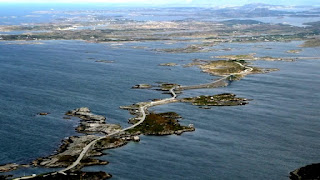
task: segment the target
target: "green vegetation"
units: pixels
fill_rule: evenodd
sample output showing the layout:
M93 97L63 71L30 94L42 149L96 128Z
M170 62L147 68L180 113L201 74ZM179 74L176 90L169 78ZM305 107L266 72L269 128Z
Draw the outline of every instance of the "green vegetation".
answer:
M252 73L263 73L263 70L259 68L255 67L252 67L253 71L252 69Z
M203 52L205 51L203 47L196 45L191 45L189 46L188 46L184 48L180 48L166 49L157 49L157 51L171 53L190 53Z
M230 81L237 81L239 80L244 76L240 75L229 75L231 76L227 79Z
M239 62L241 61L230 61L220 60L216 61L211 61L206 64L198 66L203 70L203 72L209 73L215 75L226 75L235 73L239 73L245 70L246 68L240 64L243 64ZM245 61L243 61L240 62L244 62Z
M135 134L156 135L161 135L180 134L181 132L188 131L192 131L195 129L191 127L182 126L179 124L177 119L181 117L176 113L172 112L167 112L169 113L160 113L158 114L152 113L146 116L146 118L144 122L138 126L127 131L131 134Z
M97 141L97 142L94 147L98 149L105 149L112 148L113 146L117 147L119 145L123 145L127 143L123 140L123 139L115 137L110 137Z
M240 60L244 61L244 59L247 60L251 60L255 59L254 55L256 54L253 53L249 53L251 54L239 55L231 55L217 56L214 58L219 58L231 60Z
M64 21L52 23L46 23L35 25L31 24L27 25L17 25L13 26L7 25L0 26L0 31L30 31L23 34L1 35L0 40L56 40L86 40L92 42L122 42L145 41L157 41L161 40L182 41L191 41L203 42L199 44L197 43L179 48L157 49L157 51L173 53L193 53L214 51L210 47L222 42L253 42L276 41L305 40L316 36L320 34L319 23L308 24L309 26L305 27L301 27L279 24L267 24L252 20L232 20L221 22L184 21L166 22L162 22L162 28L159 28L159 23L155 23L123 20L118 19L111 23L107 21L85 22L79 22L69 19L68 21ZM110 24L101 29L82 29L77 27L95 26L99 24Z
M159 90L166 91L167 91L174 87L180 86L178 84L168 83L162 83L160 86L161 89Z
M244 65L247 64L246 61L262 60L265 61L295 61L291 58L283 58L267 56L261 57L256 57L254 52L249 54L245 55L228 55L218 56L214 56L214 58L220 58L225 59L236 62L240 63ZM301 51L299 50L291 50L286 52L290 53L297 53Z
M301 52L303 50L299 49L295 49L297 50L288 50L287 53L297 54Z
M231 60L229 61L241 63L243 65L247 64L248 63L244 60L238 59L234 60Z
M223 93L225 94L221 94L210 96L206 96L204 95L192 98L185 98L180 101L185 102L189 102L197 106L235 106L248 104L248 100L243 98L240 98L236 97L236 95L228 93Z
M179 48L161 49L157 49L155 50L161 52L174 53L192 53L205 52L209 52L215 50L213 49L209 49L209 47L216 45L216 42L206 42L199 44L194 44L186 46L188 47Z
M66 162L70 163L74 162L77 158L77 157L69 155L62 155L57 157L59 158L58 161L58 162L62 162L66 163Z
M252 20L248 19L244 20L235 19L231 19L231 20L222 21L222 23L229 26L238 25L253 25L262 24L266 24L260 21Z
M303 45L301 46L304 47L319 47L320 45L320 39L311 39L313 40L309 40L305 41Z
M208 62L208 60L194 59L191 61L193 62L183 65L183 67L187 67L198 66L205 64L209 63Z

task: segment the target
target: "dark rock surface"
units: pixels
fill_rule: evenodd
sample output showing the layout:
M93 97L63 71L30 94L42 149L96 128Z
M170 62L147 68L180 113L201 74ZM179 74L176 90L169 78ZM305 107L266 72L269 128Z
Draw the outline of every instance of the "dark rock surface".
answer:
M29 167L29 165L22 165L14 163L12 163L10 164L0 165L0 173L3 172L7 172L15 170L21 167Z
M65 174L58 174L60 173L52 174L46 174L37 176L31 179L38 180L103 180L108 179L112 177L111 175L101 171L97 172L90 172L76 171L74 172L69 172L64 175Z
M103 123L106 119L105 117L101 115L97 115L93 114L89 108L85 107L80 107L82 108L78 108L67 112L66 115L79 117L81 119L86 121L90 121Z
M83 133L101 133L108 134L121 130L121 126L120 125L112 124L106 124L105 122L106 118L104 116L100 115L93 114L89 108L85 107L81 107L67 112L66 115L70 116L79 117L81 120L80 124L76 129L78 132Z
M37 115L45 116L51 114L47 112L39 112L41 113L37 113Z
M138 84L134 86L133 85L132 89L147 89L153 87L151 85L147 84Z
M35 166L54 167L66 167L72 164L77 158L81 152L84 147L92 141L99 138L99 136L91 135L84 136L73 136L63 141L63 143L58 150L56 154L46 157L36 159L31 163ZM120 138L107 138L99 141L95 144L91 150L87 152L86 157L82 160L80 165L78 169L84 166L93 165L103 165L108 164L108 162L90 158L89 157L95 156L99 156L103 155L102 150L109 149L119 147L124 145L128 142Z
M143 123L132 129L128 130L128 133L136 135L142 134L147 135L170 135L175 134L180 135L184 132L194 131L196 129L192 126L183 126L179 124L178 119L182 117L181 116L174 112L169 112L165 113L158 113L160 114L151 113L146 116L146 120ZM130 123L136 123L133 119Z
M290 173L290 179L293 180L319 180L320 178L320 163L316 163L318 164L313 164L302 167L291 172Z
M12 175L0 175L0 180L6 180L11 179Z
M190 98L185 98L180 101L183 102L188 102L194 104L192 105L208 107L209 106L233 106L244 105L249 103L247 99L243 98L240 98L236 97L236 95L228 93L224 93L222 94L215 95L209 96L201 96Z

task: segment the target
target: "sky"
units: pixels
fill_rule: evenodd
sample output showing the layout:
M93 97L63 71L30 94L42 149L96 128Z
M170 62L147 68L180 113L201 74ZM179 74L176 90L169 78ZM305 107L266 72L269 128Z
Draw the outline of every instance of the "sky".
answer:
M269 1L263 0L0 0L0 3L103 3L122 4L145 5L185 5L189 6L204 5L218 6L229 5L241 5L253 3L262 3L280 5L320 5L320 0L267 0Z

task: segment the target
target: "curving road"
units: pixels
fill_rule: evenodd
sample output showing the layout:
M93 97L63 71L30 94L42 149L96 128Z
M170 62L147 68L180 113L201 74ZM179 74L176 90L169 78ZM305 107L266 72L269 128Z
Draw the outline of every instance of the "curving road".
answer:
M91 142L86 146L84 147L82 151L78 157L76 161L74 161L71 165L66 168L59 171L57 172L60 173L64 173L64 172L69 170L77 166L83 158L88 151L96 142L106 138L111 137L118 134L133 128L139 125L145 120L146 116L145 110L148 105L144 105L139 108L140 109L141 117L139 117L140 119L140 121L135 124L131 126L116 132L110 134L99 138Z
M252 67L245 66L242 64L238 62L234 62L236 63L242 67L246 69L245 70L239 73L234 73L231 75L239 75L240 74L241 75L246 74L254 70L253 69Z
M82 151L78 157L76 161L75 161L69 166L59 171L51 173L51 175L58 173L65 174L65 172L77 166L84 157L85 155L89 150L97 141L116 135L128 130L134 128L144 122L146 118L146 108L154 106L169 103L175 101L177 96L175 92L173 91L176 89L182 90L184 89L188 89L193 86L182 86L180 87L174 87L169 90L173 97L164 99L157 101L153 101L139 107L140 117L137 118L141 119L135 124L131 126L116 132L107 135L94 140L84 147ZM200 88L200 86L211 86L220 82L228 78L233 75L243 74L247 74L253 70L253 68L245 66L242 64L237 62L239 65L245 68L245 70L239 73L234 73L223 77L211 83L205 84L198 86L194 86ZM32 176L26 176L18 178L15 178L14 180L31 179L37 176L34 175Z
M139 109L141 114L140 115L140 121L135 124L131 126L116 132L110 134L99 138L91 142L86 146L84 147L82 151L78 157L76 161L75 161L69 166L64 169L60 170L61 171L51 173L52 175L58 173L65 174L65 172L77 166L84 157L85 155L89 150L97 141L116 135L125 131L133 128L139 125L145 120L146 116L146 111L145 113L146 108L152 106L148 104L145 105L140 107ZM25 177L17 178L13 180L31 179L37 176L26 176ZM166 100L165 98L164 100Z
M71 165L66 168L59 171L57 172L59 173L63 173L77 166L80 162L91 147L98 141L121 133L130 129L132 129L144 122L144 121L146 117L146 112L145 112L148 107L154 106L156 105L165 103L176 99L177 96L175 92L174 93L175 86L168 91L172 94L172 97L170 98L163 99L159 101L153 102L151 102L143 106L140 106L139 109L140 115L139 119L140 119L138 122L131 126L116 132L110 134L99 138L91 142L86 146L84 147L82 151L78 157L76 161L74 161Z
M219 84L221 83L225 80L231 76L232 75L228 75L224 76L221 78L213 82L199 85L185 86L181 86L175 89L180 90L186 90L195 89L208 88L212 88L222 86L224 86L224 84Z
M147 104L139 107L140 117L141 115L139 122L131 126L116 132L110 134L99 138L91 142L86 146L83 149L76 161L66 168L62 170L58 171L58 173L63 173L77 166L91 147L98 141L118 134L128 130L131 129L132 129L144 122L144 121L146 117L146 112L145 112L148 107L154 106L162 104L167 103L176 99L177 96L175 92L174 91L176 87L174 87L169 90L173 97L164 99L158 101L154 101ZM234 73L230 75L225 76L209 84L211 85L217 83L224 80L228 78L232 75L242 74L246 74L252 71L253 69L254 68L244 66L243 64L236 62L236 63L245 68L245 70L239 73ZM179 87L182 88L184 87Z

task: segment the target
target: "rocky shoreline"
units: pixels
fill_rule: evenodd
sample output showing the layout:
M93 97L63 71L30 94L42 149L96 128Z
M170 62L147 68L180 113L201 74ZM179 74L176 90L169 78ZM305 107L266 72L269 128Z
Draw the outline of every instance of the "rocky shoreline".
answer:
M32 166L35 167L42 166L40 167L55 168L66 167L72 164L80 154L85 146L91 142L101 137L99 134L107 135L121 130L122 129L120 125L112 124L108 124L105 122L106 118L104 116L93 114L89 108L85 107L81 107L64 113L67 117L71 116L80 118L79 126L76 129L77 132L86 134L83 136L72 136L62 141L62 143L56 152L56 153L47 157L41 157L34 160L28 165L8 164L0 166L0 172L7 172L15 170L22 167L28 167ZM130 132L122 133L118 136L106 138L98 141L86 154L79 165L67 173L68 179L76 179L83 174L92 174L94 178L86 178L89 179L96 179L95 172L80 172L80 169L85 166L100 165L105 165L109 162L92 158L95 157L105 155L103 151L107 149L117 148L125 145L131 141L140 141L138 135L142 134L149 135L162 135L181 134L188 131L194 131L194 127L190 128L181 125L174 119L170 119L167 113L166 117L170 122L175 120L176 124L172 127L178 126L182 129L170 130L166 129L162 132L152 131L148 130L147 133L142 133L135 129ZM41 176L33 177L33 179L52 179L61 178L59 174L47 174L47 176ZM111 174L106 174L102 176L100 174L98 179L105 178L110 178ZM137 128L142 131L143 126ZM3 176L3 178L8 178L11 176ZM147 119L151 120L149 114Z
M191 103L196 106L234 106L245 105L249 103L249 100L244 98L239 98L234 94L228 93L224 93L222 94L214 95L208 96L210 95L205 95L192 98L187 98L181 99L181 102L187 102Z
M194 125L190 123L187 127L179 124L180 115L174 112L158 113L148 112L148 107L177 102L187 103L191 103L204 109L209 109L209 106L236 106L248 104L248 100L244 98L238 98L236 95L227 93L215 95L206 95L188 98L178 99L176 94L182 93L183 90L191 89L210 88L227 86L231 80L231 76L238 75L242 77L248 74L255 73L262 73L263 69L249 67L245 61L235 60L205 61L207 60L195 60L186 67L197 65L205 72L214 75L222 76L221 78L211 83L192 86L182 86L178 84L170 83L160 83L156 90L171 94L172 97L163 100L157 99L147 102L142 102L127 106L122 106L119 108L127 110L135 117L129 119L129 123L134 124L128 128L124 129L119 125L106 123L106 117L92 113L89 108L83 107L72 110L66 112L63 119L69 119L72 117L76 117L80 119L79 125L74 129L79 133L85 134L81 136L73 136L63 140L61 145L58 149L55 154L45 157L38 158L30 163L30 165L25 165L11 164L0 166L0 171L5 172L15 170L21 167L30 166L36 167L38 166L52 168L68 167L65 173L72 179L82 176L82 174L92 174L94 180L96 176L94 172L80 172L81 168L85 166L98 165L105 165L109 162L96 159L94 157L100 156L104 155L103 151L107 149L115 148L126 145L130 141L140 142L139 135L152 135L159 136L176 134L180 135L185 132L195 131ZM33 178L60 178L60 174L56 172L41 176L31 177ZM131 87L135 89L144 89L153 88L150 84L139 84ZM111 174L97 174L101 178L110 178ZM74 165L73 164L81 155L80 162ZM86 149L89 144L91 144L88 149Z
M301 40L305 41L302 47L313 47L320 46L319 31L319 22L310 23L303 27L280 24L272 24L246 20L208 21L200 21L196 19L190 19L175 21L142 21L130 20L116 16L116 19L104 18L110 11L103 11L102 16L93 11L85 11L89 16L83 16L81 11L69 12L64 10L63 14L71 13L58 21L41 23L36 25L29 23L18 25L1 25L0 30L9 32L18 31L27 31L23 34L7 34L1 35L0 40L6 44L19 44L23 45L30 44L41 44L45 42L40 40L83 40L93 43L111 42L118 46L125 42L161 41L168 40L172 43L189 42L184 47L176 46L154 49L157 53L202 53L214 51L230 51L232 48L212 49L216 45L222 43L231 43L282 42L294 40ZM83 166L96 165L105 165L109 162L98 160L93 157L104 155L103 150L124 146L131 141L140 141L139 135L176 135L195 130L193 125L184 126L179 123L180 116L175 112L158 113L148 112L147 105L154 104L158 105L175 102L184 103L189 103L204 109L208 109L214 106L236 106L248 104L250 100L237 97L233 94L203 95L195 97L176 99L176 95L184 90L193 89L222 87L227 86L232 80L239 80L248 74L265 73L277 70L278 69L266 69L249 66L248 62L257 60L270 61L294 61L296 58L264 57L259 57L252 53L245 55L235 55L213 56L214 61L196 59L183 67L197 66L205 73L216 76L222 76L218 80L211 83L191 86L181 86L177 84L163 83L156 90L172 95L172 99L164 102L160 99L155 99L150 102L143 102L128 106L121 107L137 117L130 118L129 123L134 124L140 121L141 107L146 107L146 116L144 122L129 130L108 138L101 139L94 144L86 154L79 165L64 175L59 173L52 173L33 177L33 179L102 179L111 178L109 174L102 172L85 172L79 171ZM88 144L105 136L123 130L120 125L106 123L106 117L92 113L88 107L82 107L67 112L63 119L69 119L76 116L81 120L75 130L83 135L69 137L62 142L56 153L47 157L38 158L27 165L21 165L13 163L0 166L0 172L9 172L23 167L38 166L51 168L66 167L72 164ZM190 14L191 10L183 11L176 9L178 13L186 17L199 16L207 19L208 13L221 19L245 17L269 17L271 13L282 19L284 11L273 11L268 8L262 8L265 12L263 16L260 11L254 11L257 7L251 7L249 11L245 13L241 10L233 9L231 15L226 8L223 14L220 9L200 9ZM306 176L315 173L314 169L319 170L319 164L313 164L298 169L290 173L293 179L301 179L305 178L320 179L319 176ZM146 84L139 84L131 88L138 89L148 89L154 86ZM58 14L62 12L51 9L50 11L34 12L36 14ZM163 63L158 65L172 68L179 65L175 63ZM93 62L100 63L114 63L114 61L101 59ZM108 25L92 29L82 29L77 27L94 27L98 25ZM47 112L39 112L38 116L45 116L51 114ZM286 52L296 54L301 51L294 49ZM135 46L131 48L147 49L147 47ZM0 176L0 179L10 178L10 176ZM302 16L308 15L307 11L302 14L295 14ZM84 20L80 22L80 18Z
M155 135L159 136L166 135L171 135L173 134L180 135L184 132L188 132L195 131L195 129L192 125L186 126L182 126L178 123L178 119L182 118L181 117L181 116L174 112L168 112L166 113L151 113L146 116L146 120L143 123L136 127L132 129L128 130L128 134L141 135L141 134L148 135ZM138 121L136 120L131 120L130 123L134 124Z
M278 71L280 69L272 68L261 68L252 66L251 67L249 62L246 61L251 60L253 60L253 56L254 55L251 54L247 55L240 55L222 56L218 56L215 58L219 58L226 59L228 60L210 60L194 59L191 63L184 65L184 67L188 67L197 66L205 73L216 76L223 76L232 75L232 80L239 80L245 76L249 74L259 74L266 73L274 71Z
M78 108L74 110L69 111L64 115L77 117L81 119L80 121L80 125L76 128L77 132L82 133L99 133L110 134L117 131L121 130L121 126L120 125L112 124L107 124L105 121L106 119L107 118L101 115L96 115L92 113L90 109L86 107L81 107L83 108Z
M108 124L105 122L106 118L104 116L93 114L90 109L86 107L82 107L67 112L66 115L80 118L80 122L78 127L76 128L77 132L86 134L83 136L72 136L62 141L62 143L58 149L57 149L56 153L47 157L41 157L34 160L28 165L11 164L7 164L0 167L0 172L7 172L15 170L22 167L28 167L32 166L35 167L39 166L43 167L52 168L66 167L72 164L74 160L78 157L84 147L92 141L101 137L99 134L109 134L121 130L121 126L114 124ZM98 165L105 165L109 162L96 159L90 157L95 157L99 156L104 155L103 150L115 148L122 146L128 143L132 139L126 139L118 137L113 137L100 140L94 146L86 155L79 165L68 174L68 179L80 179L76 178L80 176L84 179L104 179L112 177L108 174L97 173L99 174L97 177L96 172L81 172L80 174L80 169L85 166ZM35 179L61 179L60 175L54 175L50 174L50 175L32 178ZM93 176L91 178L87 177L87 178L82 177L82 174ZM9 177L2 177L4 178L10 178Z
M95 172L88 172L80 171L76 171L74 172L70 172L63 174L55 173L57 174L45 174L36 176L31 179L38 180L66 180L64 179L71 180L103 180L108 179L112 177L113 176L103 171Z
M302 167L295 170L291 172L290 173L290 179L293 180L313 180L320 179L320 163L315 163L317 164L313 164Z
M196 60L184 67L188 67L196 65L205 72L214 75L219 75L221 78L210 83L191 86L183 86L173 83L161 83L154 89L152 85L146 84L139 84L131 87L135 89L145 89L152 88L152 90L157 90L172 96L171 98L162 99L157 99L147 102L141 102L127 106L119 107L126 110L135 117L129 119L129 123L134 124L124 130L120 125L106 123L106 117L92 113L88 107L82 107L67 111L62 119L69 119L72 117L76 117L80 119L79 124L75 129L78 133L85 134L81 136L73 136L63 140L61 145L58 149L55 154L45 157L38 158L30 163L30 165L25 165L11 164L0 166L0 171L7 172L26 166L54 168L67 168L59 173L66 173L73 178L77 177L81 174L90 172L80 172L81 168L85 166L98 165L105 165L109 162L96 159L94 157L100 156L104 155L103 151L108 149L115 148L126 145L130 141L140 142L139 135L153 135L157 136L170 135L180 135L185 132L190 132L195 131L194 124L189 124L188 126L184 126L179 123L181 116L174 112L159 113L149 112L148 108L154 106L177 102L186 103L190 103L204 109L210 109L210 106L236 106L248 104L249 100L244 98L240 98L233 94L227 93L212 95L205 95L194 97L177 99L177 94L182 93L182 90L221 87L229 85L227 84L237 78L231 78L238 75L242 77L248 74L267 72L259 68L247 66L248 63L243 60L224 60L216 61ZM47 174L47 177L58 178L57 172ZM102 177L112 177L107 174Z
M73 136L66 139L62 141L62 144L57 151L57 153L48 157L39 158L31 162L33 166L40 166L52 168L55 167L66 167L70 165L75 161L82 151L85 146L91 142L101 137L97 134L110 134L117 131L121 130L121 126L113 124L106 124L105 122L106 118L104 116L93 114L90 109L86 107L82 107L67 112L66 115L71 116L77 117L81 119L78 127L76 128L77 132L87 134L84 136ZM90 157L105 155L102 151L107 149L116 148L127 144L127 140L119 138L114 137L112 138L108 138L101 140L87 153L85 158L81 162L79 166L77 166L76 170L80 170L83 166L98 165L104 165L108 164L108 162L95 159Z
M29 167L31 166L26 164L24 165L17 164L15 163L10 163L12 164L7 164L0 166L0 173L4 172L8 172L24 167Z
M108 124L105 122L106 118L104 116L93 114L90 109L86 107L82 107L66 112L66 115L80 118L79 126L76 128L77 132L86 134L83 136L73 136L63 140L61 145L58 149L55 154L45 157L38 158L30 163L35 167L39 166L53 168L65 167L69 166L75 161L82 151L85 146L91 142L101 137L99 134L107 135L122 130L121 126L113 124ZM142 134L147 135L155 135L159 136L177 134L175 135L180 135L185 132L196 131L193 125L184 126L180 125L179 120L181 116L174 112L160 113L150 113L146 110L146 118L143 123L116 136L102 139L97 142L86 154L79 165L70 172L79 171L83 166L98 165L105 165L109 162L91 158L104 155L103 150L120 147L131 141L137 141L141 140L138 136ZM221 95L209 96L203 96L207 98L206 106L209 101L211 102L219 103L214 105L226 106L235 105L244 105L247 100L242 98L235 98L235 95L231 94L219 94ZM134 124L138 121L140 103L132 105L120 107L129 111L132 115L136 115L137 117L129 119L129 123ZM0 167L0 171L5 172L15 170L21 167L31 166L29 165L8 164ZM188 102L195 103L199 97L192 98L185 98L172 102ZM197 105L204 105L202 104L194 104Z

